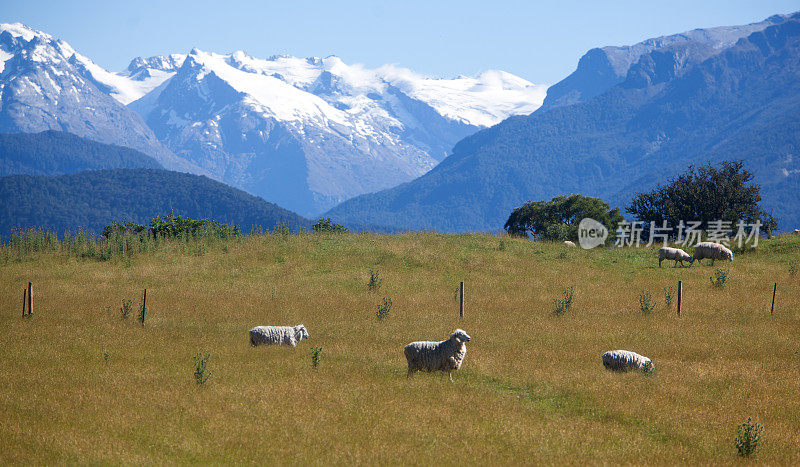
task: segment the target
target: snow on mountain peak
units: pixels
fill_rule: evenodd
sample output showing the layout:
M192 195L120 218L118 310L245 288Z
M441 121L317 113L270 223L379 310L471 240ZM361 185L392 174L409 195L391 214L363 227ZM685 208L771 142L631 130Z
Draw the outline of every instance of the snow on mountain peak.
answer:
M0 23L0 33L7 32L14 37L21 38L28 43L36 37L39 37L45 40L53 40L52 36L40 31L31 28L21 23Z
M336 102L349 97L349 101L365 99L369 96L383 95L391 85L411 97L424 102L446 118L481 127L491 126L511 115L531 113L541 105L546 93L546 86L533 84L512 74L497 70L488 70L474 77L460 77L453 79L432 78L390 64L373 70L360 64L347 65L341 58L333 55L323 58L312 57L303 59L288 55L274 55L266 59L255 58L240 50L226 55L192 49L190 53L192 60L206 66L217 74L231 79L230 84L240 92L246 92L266 108L273 108L279 114L287 115L278 109L295 106L289 100L300 99L299 106L290 113L297 118L308 117L312 108L317 109L311 113L318 116L324 115L338 122L338 112L322 105L315 96L340 108L351 104ZM285 89L278 95L267 90L279 85L267 79L258 78L253 75L272 78L311 95L302 97L293 90ZM201 73L197 79L202 79L206 73ZM307 106L310 99L316 104Z

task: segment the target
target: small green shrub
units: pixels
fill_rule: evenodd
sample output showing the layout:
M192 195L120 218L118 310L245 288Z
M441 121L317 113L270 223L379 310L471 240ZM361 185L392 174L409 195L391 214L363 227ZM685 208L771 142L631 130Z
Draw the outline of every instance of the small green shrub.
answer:
M553 299L553 314L560 315L564 313L570 309L574 299L574 288L575 287L571 286L564 289L562 293L562 299Z
M798 268L798 261L796 260L791 260L789 263L789 274L793 276L796 275Z
M104 352L103 356L104 358L105 363L108 363L110 356L111 355L107 352Z
M210 359L210 354L205 354L199 353L193 357L195 369L194 372L194 377L197 384L201 385L205 383L210 377L212 373L208 368L208 363Z
M652 362L648 362L642 367L642 371L645 375L649 375L648 376L653 374L655 370L655 368Z
M367 285L370 292L374 292L378 290L382 284L382 279L378 270L374 270L370 269L369 274L370 272L370 277Z
M653 311L656 306L656 304L652 299L651 293L648 291L644 291L640 293L639 299L640 309L643 314L648 314Z
M507 247L506 241L505 240L501 240L499 244L498 249L500 251L505 251Z
M717 268L714 273L714 277L710 277L711 284L716 287L723 287L723 286L727 280L729 274L727 270L719 268Z
M756 453L762 438L763 426L757 423L753 423L750 417L748 417L747 421L742 424L737 426L737 435L735 439L735 443L739 457L748 457Z
M392 305L392 302L390 298L388 299L384 297L382 304L378 304L377 309L376 315L378 320L382 320L388 317L390 313Z
M665 304L666 308L670 309L673 301L674 288L673 286L669 286L664 288Z
M312 364L315 369L319 364L321 360L321 356L323 348L321 347L312 347L311 352L312 350L311 358L312 356Z
M345 233L349 233L349 229L340 224L335 223L329 218L320 218L312 227L314 232Z
M128 299L122 299L122 305L120 309L122 319L127 319L133 309L132 300Z

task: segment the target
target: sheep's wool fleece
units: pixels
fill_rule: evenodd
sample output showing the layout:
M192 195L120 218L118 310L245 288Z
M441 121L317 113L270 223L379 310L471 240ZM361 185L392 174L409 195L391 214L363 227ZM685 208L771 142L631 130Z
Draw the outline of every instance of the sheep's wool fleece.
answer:
M606 351L602 356L603 365L608 369L617 371L642 370L647 363L652 364L652 361L648 358L634 352L625 350Z
M271 345L289 345L293 347L297 345L298 341L300 340L298 335L300 332L297 327L285 326L257 326L249 331L251 345L258 345L262 344Z
M410 371L422 370L425 371L445 371L458 370L462 363L466 354L466 345L463 343L458 343L452 339L448 339L440 342L414 342L407 345L404 350L405 355L407 359Z
M693 257L696 260L704 259L721 260L728 260L733 261L733 252L723 245L712 242L702 242L695 245Z

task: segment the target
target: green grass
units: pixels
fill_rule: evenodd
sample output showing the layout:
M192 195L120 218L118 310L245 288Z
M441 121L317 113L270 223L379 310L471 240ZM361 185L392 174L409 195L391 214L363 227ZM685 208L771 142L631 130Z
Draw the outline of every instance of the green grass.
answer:
M164 240L124 255L90 258L52 246L46 251L0 251L0 461L4 463L231 463L235 462L336 464L523 463L724 463L736 461L735 430L748 416L765 427L756 461L786 464L800 462L800 346L800 277L790 275L786 265L800 255L800 238L786 236L764 241L756 251L737 255L724 288L712 287L708 278L719 265L658 269L656 249L568 249L560 245L481 235L425 234L391 235L356 234L255 235L238 239ZM443 340L456 328L464 328L472 337L463 368L454 374L455 384L436 374L419 374L407 380L403 346L412 340ZM250 347L247 331L256 324L305 325L312 337L295 348ZM622 347L651 357L657 369L653 376L605 371L599 358L602 352ZM647 317L639 311L639 292L674 286L683 281L682 315L659 305ZM137 310L144 287L147 291L147 325L120 319L120 300L131 297ZM193 355L212 354L207 367L213 374L204 385L195 384ZM574 285L575 300L569 313L553 316L552 300ZM34 317L21 318L22 293L29 280L34 283ZM466 285L465 316L461 320L452 294L461 279ZM391 316L379 322L374 313L383 296L392 298ZM382 284L378 295L368 290L370 271L379 269ZM322 364L312 367L311 347L325 347ZM778 282L775 315L769 316L773 282Z

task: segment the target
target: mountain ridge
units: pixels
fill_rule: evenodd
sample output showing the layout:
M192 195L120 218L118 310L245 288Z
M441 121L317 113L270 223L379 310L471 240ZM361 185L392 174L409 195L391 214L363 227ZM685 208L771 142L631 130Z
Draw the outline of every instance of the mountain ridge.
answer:
M455 145L453 154L426 175L395 188L349 200L324 214L339 222L413 229L434 229L447 232L468 231L499 231L511 210L529 200L548 199L560 194L578 193L600 197L613 205L623 207L636 191L643 191L685 170L689 164L713 163L728 159L743 159L762 187L763 207L773 211L783 229L800 223L800 214L794 206L800 205L797 152L800 148L800 37L800 12L779 23L753 33L723 51L709 55L705 44L675 47L668 46L642 55L626 76L626 80L585 101L509 118L500 124L467 137ZM682 53L700 53L696 60L686 60Z

